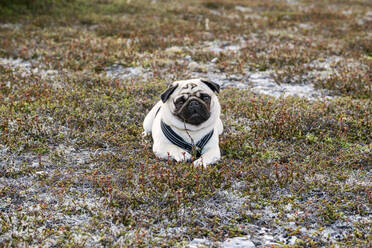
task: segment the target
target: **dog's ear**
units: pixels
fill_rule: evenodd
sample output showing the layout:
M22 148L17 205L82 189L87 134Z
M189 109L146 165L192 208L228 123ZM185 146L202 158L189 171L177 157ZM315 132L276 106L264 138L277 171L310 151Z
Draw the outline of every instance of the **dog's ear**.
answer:
M178 84L175 85L170 87L165 91L161 94L161 99L164 104L167 100L168 100L170 96L175 90L178 86Z
M219 93L220 91L220 86L218 84L211 81L206 80L202 79L201 78L201 82L205 83L212 91Z

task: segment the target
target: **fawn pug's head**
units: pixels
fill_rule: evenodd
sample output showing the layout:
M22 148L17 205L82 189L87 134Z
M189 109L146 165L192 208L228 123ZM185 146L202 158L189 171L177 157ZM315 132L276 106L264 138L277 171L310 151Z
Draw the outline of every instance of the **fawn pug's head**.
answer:
M163 102L168 105L173 115L181 121L191 125L197 126L209 120L213 114L214 108L219 103L215 93L218 93L220 89L219 85L213 82L201 79L191 79L193 80L176 81L160 96Z

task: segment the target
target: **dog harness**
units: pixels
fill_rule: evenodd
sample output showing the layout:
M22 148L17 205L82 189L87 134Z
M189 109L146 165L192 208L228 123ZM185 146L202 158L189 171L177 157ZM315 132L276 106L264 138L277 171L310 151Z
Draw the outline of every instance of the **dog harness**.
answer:
M214 132L214 130L213 130L207 134L200 140L194 145L184 140L183 138L173 131L171 127L163 122L163 120L161 120L161 128L163 133L168 140L173 144L177 146L191 154L193 154L193 149L197 150L196 151L196 156L199 157L201 156L201 152L202 152L206 144L208 143L212 136Z

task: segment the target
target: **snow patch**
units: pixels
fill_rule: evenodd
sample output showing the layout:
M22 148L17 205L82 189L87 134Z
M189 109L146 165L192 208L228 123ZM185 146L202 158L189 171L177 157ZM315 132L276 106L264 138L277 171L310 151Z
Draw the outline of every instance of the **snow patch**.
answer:
M220 72L211 72L209 71L205 73L196 72L190 73L193 78L201 77L202 78L207 78L219 84L223 88L231 87L241 89L249 89L258 94L263 94L272 96L277 98L280 97L298 97L305 98L310 100L314 100L323 98L330 99L331 97L327 95L327 91L319 89L315 89L314 85L310 83L305 84L284 84L286 83L277 84L274 80L271 75L274 72L270 71L258 72L253 72L247 71L245 75L230 75ZM208 65L207 68L211 68Z
M367 23L372 22L372 11L367 11L369 12L366 12L364 16L358 20L357 19L357 24L359 25L363 25Z
M32 75L36 75L40 77L40 78L44 80L48 80L51 85L54 89L60 89L64 87L64 82L58 77L59 73L57 70L47 69L41 69L46 66L37 62L32 60L28 61L18 58L17 59L11 58L0 58L0 65L6 67L14 72L19 73L20 76L24 77L28 77ZM7 82L7 87L11 87L11 82Z
M251 8L242 6L235 6L235 10L242 12L252 12L253 10Z
M152 72L141 67L126 67L122 65L118 64L113 64L115 65L110 66L105 69L105 72L106 76L123 80L141 79L145 80L148 79L153 76Z
M208 41L203 44L204 48L204 50L218 54L224 52L238 52L243 46L243 44L241 42L237 43L226 43L219 41L214 41L212 42Z
M15 23L2 23L1 25L0 23L0 28L9 29L14 29L12 30L16 29L19 29L22 25L23 24Z
M212 245L212 242L205 238L199 239L201 238L196 238L194 239L185 247L190 248L195 248L208 247Z
M306 98L310 100L314 100L320 98L325 98L323 97L331 98L328 96L326 96L325 92L315 89L313 84L284 84L286 83L277 84L271 76L271 71L265 72L255 72L250 74L248 79L251 84L251 90L257 93L264 94L276 97L280 97L282 96L287 97L291 96L292 97L297 97Z
M123 65L117 64L115 64L111 66L106 68L105 73L106 71L107 76L116 78L125 79L131 78L138 77L143 73L143 69L140 67L124 67Z
M230 238L223 242L222 245L223 248L252 248L256 247L254 243L252 241L245 237L236 237L234 238Z
M13 71L17 71L21 73L21 76L25 77L33 74L37 75L41 75L42 79L46 78L50 78L53 79L58 73L58 71L54 70L49 70L41 69L35 66L33 66L32 61L26 61L22 59L18 58L17 59L9 58L0 58L0 65L1 65L10 69Z

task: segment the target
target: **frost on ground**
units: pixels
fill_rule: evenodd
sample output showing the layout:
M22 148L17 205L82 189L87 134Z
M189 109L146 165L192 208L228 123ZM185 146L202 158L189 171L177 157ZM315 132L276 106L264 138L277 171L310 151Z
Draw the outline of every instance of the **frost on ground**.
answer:
M256 72L246 71L244 75L240 74L227 74L222 72L216 68L213 60L207 64L199 64L191 59L191 57L186 57L181 61L186 64L191 78L201 77L202 78L207 78L221 85L222 88L230 87L244 89L250 89L254 92L260 94L265 94L276 97L282 96L301 97L311 100L322 98L330 98L327 91L320 89L315 89L313 83L294 84L276 83L272 76L273 71ZM20 59L14 59L0 58L0 64L5 66L13 70L17 70L24 76L35 74L40 75L43 79L48 78L54 81L54 86L59 87L55 77L59 71L41 69L36 66L33 66L31 62ZM154 73L147 69L140 67L126 67L119 64L115 64L105 69L106 76L122 80L129 80L140 79L143 81L149 80L153 77ZM308 72L313 76L327 77L334 72L331 69L333 64L340 61L340 57L336 57L325 60L319 62L315 61L309 65L315 70ZM219 46L213 46L208 48L217 53L225 50L238 51L240 46L234 45L229 45L222 48ZM201 69L205 72L200 72Z
M9 191L8 197L0 201L1 218L12 225L1 225L0 243L12 239L30 240L31 244L40 244L47 247L56 246L67 234L77 244L88 246L102 245L102 238L118 245L129 245L130 241L136 234L121 223L116 223L115 219L118 213L112 212L107 198L99 195L87 178L86 172L96 167L96 158L103 154L116 153L108 149L88 150L77 150L76 148L61 146L57 148L52 156L36 156L32 154L16 155L8 152L7 147L1 146L0 153L0 168L2 172L0 179L0 189ZM212 198L206 200L202 200L196 205L180 209L179 216L186 221L197 211L200 217L199 222L203 223L205 218L212 218L219 219L227 226L232 225L232 221L239 215L247 221L240 221L240 228L244 229L248 235L229 238L222 242L217 242L203 238L196 238L185 244L186 247L192 247L215 246L227 248L280 246L284 244L295 245L298 241L307 237L325 244L335 243L352 235L355 225L363 225L367 226L372 224L370 215L349 215L346 211L342 219L338 220L324 228L316 221L320 210L315 204L300 208L296 207L307 201L315 203L329 197L321 192L314 191L304 196L303 200L286 204L282 210L268 203L260 205L240 193L247 185L243 182L235 182L229 190L217 190ZM150 229L157 230L164 235L186 235L187 228L174 228L162 223L157 223ZM370 187L371 170L366 176L360 171L351 176L342 187L346 189L348 184L363 183ZM274 200L290 199L294 196L284 189L278 188L275 194L270 197ZM64 156L65 161L56 163L54 156ZM37 239L46 233L50 234L42 240ZM52 180L52 188L44 183ZM371 209L367 208L365 212L371 213ZM309 182L317 179L309 177ZM14 178L17 173L21 173ZM63 185L67 183L71 186Z
M62 88L66 85L61 78L61 76L68 72L65 70L58 72L57 70L47 69L47 67L41 63L37 61L29 61L18 58L17 59L11 58L0 58L0 65L13 71L17 73L22 77L28 77L32 75L35 75L48 82L52 85L53 88L58 89ZM6 83L9 87L12 82L8 81Z
M231 87L241 89L249 89L258 94L264 94L276 97L299 97L311 100L320 99L331 99L329 92L323 89L316 89L310 79L300 84L277 83L273 77L274 71L252 71L246 70L244 74L236 74L226 73L217 68L215 64L217 58L212 59L211 61L205 64L198 63L188 55L177 60L176 61L185 65L185 77L194 78L206 78L220 84L222 88ZM121 65L115 65L107 67L105 71L107 76L119 79L139 79L144 81L149 80L151 81L154 74L150 69L145 70L141 67L125 67ZM203 49L217 54L223 52L232 55L239 52L242 47L242 44L233 44L213 41L203 44ZM332 74L331 67L338 60L337 56L335 59L331 58L322 62L314 61L310 66L311 70L307 73L313 77L318 76L328 76ZM171 47L165 50L166 53L179 54L183 51L181 47ZM167 77L167 70L165 69L160 73L164 74L163 77ZM181 78L176 79L181 81Z
M116 224L112 216L116 214L109 208L107 198L100 196L87 178L86 172L95 168L94 158L105 153L113 153L109 150L99 149L91 151L78 149L61 145L52 153L48 156L38 156L32 153L19 155L15 153L11 153L6 146L0 145L0 192L7 192L7 198L0 198L0 216L2 220L0 228L0 244L17 240L29 241L30 245L41 245L45 247L51 247L58 246L67 235L71 242L77 245L90 247L101 245L103 239L108 239L118 245L124 245L123 240L130 240L130 234L127 238L122 232L125 228L122 224Z
M107 67L105 71L107 76L109 77L116 78L123 80L130 79L141 78L147 76L147 74L142 67L125 67L122 65L116 64L109 67ZM148 77L144 78L149 80L149 78Z
M0 58L0 65L2 65L12 70L20 72L20 75L24 77L33 74L37 74L41 76L43 78L49 78L54 79L54 77L58 72L55 70L48 70L40 68L36 63L36 60L35 63L37 65L33 65L33 61L26 61L22 59L18 58L17 59L9 58Z
M201 65L193 61L188 64L190 78L206 78L220 84L222 88L230 87L242 89L249 89L258 94L264 94L276 97L289 97L287 96L305 98L311 100L325 98L330 98L327 91L315 88L313 84L304 82L304 84L289 84L283 83L279 84L275 82L272 76L273 71L257 72L251 72L247 71L245 75L228 74L217 71L212 62L206 65ZM139 78L143 80L151 80L151 72L145 72L141 67L125 67L116 65L106 69L107 76L122 79L132 79ZM198 72L199 68L204 68L205 72Z
M251 84L251 88L254 92L259 93L270 95L276 97L284 96L285 97L289 96L296 97L301 97L312 100L316 99L325 98L329 98L326 91L318 89L315 89L313 84L309 83L299 84L291 84L281 83L279 84L274 81L271 76L272 72L257 72L249 74L248 80Z
M242 210L247 219L254 219L254 216L260 216L257 220L246 224L241 223L245 230L248 230L249 235L230 238L218 245L225 248L260 247L266 247L288 245L295 245L301 240L305 238L311 238L311 240L316 240L324 244L329 244L336 243L353 235L355 228L361 224L369 227L372 223L371 217L372 213L372 208L366 208L367 215L363 216L344 213L343 220L338 220L324 228L317 221L319 213L316 209L315 205L309 205L305 209L294 207L307 201L316 202L326 199L328 196L316 191L310 193L300 202L289 203L285 205L282 212L272 205L262 207L258 207L253 203L249 203L249 198L245 198L239 197L239 188L235 187L235 191L217 193L215 199L208 204L204 205L202 209L206 209L204 214L211 214L208 206L213 205L216 210L215 215L224 220L227 220L235 214L242 214ZM213 244L210 240L204 239L195 239L190 242L189 247L201 247ZM274 199L289 198L294 196L278 187L277 194L270 196ZM368 181L371 176L372 170L366 176L359 170L358 183ZM278 217L283 214L287 217L286 221L278 221ZM251 206L249 208L255 210L247 210L247 204ZM302 223L298 222L298 219L306 220ZM223 210L229 209L228 213ZM342 187L348 187L346 184ZM220 198L221 194L225 196Z
M91 247L100 244L102 237L110 236L114 240L120 236L119 230L124 226L113 224L112 213L108 206L107 199L97 194L91 184L86 179L85 171L90 167L95 167L91 159L99 153L110 152L100 150L94 151L82 150L61 146L56 149L53 156L38 156L31 154L16 155L8 152L6 147L0 146L0 191L9 191L8 198L0 200L1 217L3 221L0 230L0 244L10 240L29 240L31 245L41 245L45 247L57 246L66 235L70 235L71 240L77 244ZM56 162L55 156L63 156L65 159L64 163ZM72 186L65 186L67 182L71 182ZM52 188L47 184L52 181ZM47 237L40 240L47 232ZM18 174L17 179L13 177ZM28 173L23 174L24 170Z

